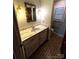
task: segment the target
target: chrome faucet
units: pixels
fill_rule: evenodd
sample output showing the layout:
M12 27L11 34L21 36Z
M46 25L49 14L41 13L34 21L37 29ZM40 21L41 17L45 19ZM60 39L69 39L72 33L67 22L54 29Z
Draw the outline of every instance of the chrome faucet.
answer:
M35 28L33 24L32 26L32 31L34 31L34 27Z

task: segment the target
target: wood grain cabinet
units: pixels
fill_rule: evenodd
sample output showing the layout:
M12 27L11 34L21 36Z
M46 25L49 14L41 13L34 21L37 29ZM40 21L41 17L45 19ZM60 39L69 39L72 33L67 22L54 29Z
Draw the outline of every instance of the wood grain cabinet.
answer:
M47 29L46 29L41 32L31 37L25 41L23 42L25 53L26 58L28 58L35 52L38 47L39 49L39 46L45 42L47 38Z
M40 45L44 43L47 39L47 29L45 29L45 30L39 33L40 38L39 41L40 39L39 43L40 41Z
M26 41L24 41L24 46L25 54L27 58L30 57L33 52L38 48L39 44L39 40L38 35L36 35L30 38Z

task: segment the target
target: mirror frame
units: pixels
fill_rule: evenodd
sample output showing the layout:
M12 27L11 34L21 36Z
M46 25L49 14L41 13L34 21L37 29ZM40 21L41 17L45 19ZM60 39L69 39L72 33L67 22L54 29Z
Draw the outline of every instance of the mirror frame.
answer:
M25 2L24 1L26 12L27 22L35 22L36 20L36 5Z

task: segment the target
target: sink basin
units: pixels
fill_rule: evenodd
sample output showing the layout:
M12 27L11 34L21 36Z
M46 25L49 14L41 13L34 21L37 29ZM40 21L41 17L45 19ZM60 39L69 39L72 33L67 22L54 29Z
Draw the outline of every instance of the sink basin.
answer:
M30 31L33 31L40 30L40 28L34 28Z

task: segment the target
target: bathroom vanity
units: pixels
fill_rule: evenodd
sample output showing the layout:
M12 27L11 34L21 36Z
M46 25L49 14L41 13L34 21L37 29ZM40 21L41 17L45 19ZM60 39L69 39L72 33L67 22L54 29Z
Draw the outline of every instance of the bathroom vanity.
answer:
M14 0L14 14L15 12L14 16L15 14L14 18L13 22L14 20L14 24L13 24L15 28L14 32L15 30L14 37L14 50L13 48L14 52L14 57L18 57L15 59L27 59L41 46L48 38L48 31L49 31L47 26L41 25L37 25L40 24L41 24L41 16L39 20L38 18L40 17L36 17L41 15L38 15L40 10L39 6L40 8L40 2L38 0L34 0L30 1L29 0L27 1L23 1L19 2L16 0ZM32 1L34 2L36 3L32 3ZM36 10L37 8L37 12Z
M42 45L48 38L48 27L42 25L38 25L38 26L31 27L22 31L20 31L22 44L25 55L26 58L29 58L37 49L38 47L39 49L40 45Z

